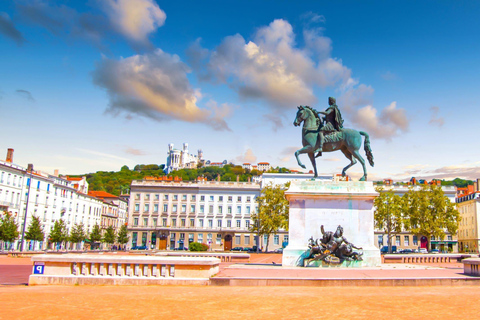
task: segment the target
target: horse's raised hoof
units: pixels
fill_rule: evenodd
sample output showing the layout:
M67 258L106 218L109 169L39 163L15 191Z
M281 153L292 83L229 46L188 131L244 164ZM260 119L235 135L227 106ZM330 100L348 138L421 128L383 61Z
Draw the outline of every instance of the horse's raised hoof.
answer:
M306 169L306 166L302 164L299 166L302 167L304 169Z
M366 181L366 176L364 176L358 181Z

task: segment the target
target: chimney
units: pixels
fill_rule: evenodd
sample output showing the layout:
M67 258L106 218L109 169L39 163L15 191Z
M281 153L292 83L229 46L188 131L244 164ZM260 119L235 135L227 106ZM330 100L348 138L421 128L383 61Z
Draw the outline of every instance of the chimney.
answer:
M12 148L8 148L7 151L6 162L11 163L13 162L13 155L14 149Z
M32 172L33 170L33 164L28 164L27 169L27 171Z
M54 176L58 177L59 175L59 171L60 170L56 169L54 171Z

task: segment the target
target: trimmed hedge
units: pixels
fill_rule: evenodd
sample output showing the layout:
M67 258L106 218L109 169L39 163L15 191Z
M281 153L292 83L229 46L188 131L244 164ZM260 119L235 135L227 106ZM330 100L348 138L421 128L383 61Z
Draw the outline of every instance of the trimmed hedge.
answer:
M189 251L206 251L210 248L209 247L207 244L195 242L193 242L189 244Z

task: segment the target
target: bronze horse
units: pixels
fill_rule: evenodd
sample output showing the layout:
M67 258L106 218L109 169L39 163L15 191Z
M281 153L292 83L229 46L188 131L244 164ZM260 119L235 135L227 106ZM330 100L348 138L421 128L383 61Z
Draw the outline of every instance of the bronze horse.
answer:
M367 172L364 158L360 155L359 150L362 144L362 140L361 136L365 136L364 149L368 160L371 166L374 166L373 156L370 144L369 135L365 132L347 128L344 128L339 131L325 137L325 141L323 147L323 152L331 152L340 150L350 162L342 171L342 176L346 176L346 170L357 163L357 159L362 164L364 173L360 181L366 181L367 177ZM314 169L314 178L318 177L315 158L319 156L314 154L319 147L319 131L322 125L322 121L316 113L309 106L299 106L293 125L298 126L303 122L302 135L302 141L303 147L295 152L295 155L299 166L305 169L306 167L299 159L299 154L307 153Z

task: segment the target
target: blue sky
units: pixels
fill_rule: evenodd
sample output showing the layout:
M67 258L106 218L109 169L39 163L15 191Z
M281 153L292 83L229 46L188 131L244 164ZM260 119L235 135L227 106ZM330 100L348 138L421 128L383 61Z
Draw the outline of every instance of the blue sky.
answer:
M299 170L292 152L301 147L301 129L292 125L298 105L310 105L319 110L326 109L328 96L336 97L347 127L367 131L370 135L376 167L368 167L369 179L391 178L404 181L412 176L430 178L480 178L480 152L475 137L478 115L480 3L451 1L334 1L156 1L152 0L12 1L0 2L0 106L4 134L0 149L15 148L14 162L23 165L33 163L38 170L75 174L105 170L118 170L123 164L165 163L168 143L180 147L186 141L192 153L201 148L210 161L264 162ZM318 172L326 174L339 173L349 162L341 153L327 153L317 161ZM361 167L357 164L348 171L353 178L361 176ZM300 158L310 168L307 155Z

